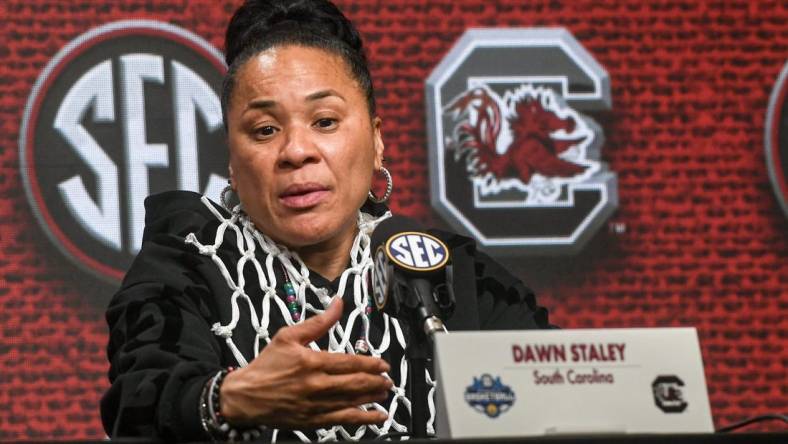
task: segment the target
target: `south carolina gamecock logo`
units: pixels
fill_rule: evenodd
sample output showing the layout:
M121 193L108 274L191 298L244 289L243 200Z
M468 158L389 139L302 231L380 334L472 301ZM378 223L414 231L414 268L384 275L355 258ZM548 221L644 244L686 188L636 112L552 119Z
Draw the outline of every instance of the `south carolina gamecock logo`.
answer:
M430 134L430 167L433 205L450 223L474 236L482 245L498 251L519 253L574 252L580 249L617 207L616 177L599 158L604 138L602 129L587 113L610 109L610 88L607 74L567 31L562 29L469 30L436 69L427 81L428 110Z
M600 163L587 158L586 151L596 135L574 109L567 106L553 90L526 84L513 91L506 91L503 98L484 85L463 93L446 107L446 111L458 119L445 148L453 153L455 161L464 160L470 179L474 185L477 207L496 201L491 197L512 190L522 191L525 204L554 203L560 200L562 185L582 182L599 170Z
M680 378L674 375L660 375L652 382L652 391L654 398L655 405L661 410L666 413L681 413L687 408L688 404L684 397L684 390L685 384Z

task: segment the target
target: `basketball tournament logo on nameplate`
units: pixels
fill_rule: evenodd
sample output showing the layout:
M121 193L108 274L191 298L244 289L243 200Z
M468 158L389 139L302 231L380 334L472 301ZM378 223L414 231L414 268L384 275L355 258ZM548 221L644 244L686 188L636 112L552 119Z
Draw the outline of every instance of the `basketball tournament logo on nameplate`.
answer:
M206 41L188 31L166 23L144 20L110 22L77 37L56 54L41 73L30 94L24 116L19 140L22 175L28 198L38 221L52 242L72 261L85 270L110 282L119 282L141 245L145 217L144 200L149 194L176 189L198 191L216 200L226 183L227 153L224 142L219 94L222 78L226 70L221 54Z
M765 128L765 151L768 171L775 195L784 213L788 218L788 99L788 62L785 63L772 91L768 107Z
M494 377L490 374L486 373L477 378L475 376L471 385L467 387L464 396L465 401L478 412L482 413L491 418L496 418L510 409L516 400L515 394L509 386L503 384L500 377Z
M617 178L600 159L604 140L603 130L589 114L611 108L609 75L567 30L561 29L479 29L467 31L427 80L428 124L430 139L430 168L432 205L457 229L469 233L487 248L503 253L572 253L581 249L617 207Z

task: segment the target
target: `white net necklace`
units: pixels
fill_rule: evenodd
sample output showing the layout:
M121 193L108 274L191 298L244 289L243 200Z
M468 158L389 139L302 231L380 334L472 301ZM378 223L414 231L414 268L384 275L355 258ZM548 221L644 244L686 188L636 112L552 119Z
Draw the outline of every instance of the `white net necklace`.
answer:
M277 310L288 326L300 323L310 315L322 313L330 304L333 297L326 288L316 287L309 279L309 270L296 253L278 245L257 229L238 204L228 218L218 211L207 197L203 196L202 202L220 222L212 243L202 244L193 232L186 236L186 243L195 246L201 255L208 256L216 266L232 292L229 302L232 308L232 319L226 324L216 323L211 327L214 334L224 339L240 367L249 364L233 340L233 332L241 320L239 303L247 303L251 315L249 321L256 333L253 348L255 358L260 353L261 341L267 344L273 339L269 327L272 311ZM379 357L392 346L392 334L396 343L403 351L406 345L405 336L397 319L383 313L384 329L381 341L375 345L370 339L370 320L366 312L371 295L367 284L373 267L370 249L370 234L378 223L391 216L390 211L378 218L359 211L358 230L350 252L350 266L341 274L337 294L344 295L351 288L354 307L343 326L339 321L328 332L328 352L357 354L351 336L360 322L362 335L371 356ZM317 429L312 437L301 431L293 431L302 442L318 441L359 440L370 432L374 437L396 432L403 433L408 431L407 426L394 419L399 408L405 408L410 418L411 402L407 395L406 384L408 372L408 362L403 352L399 364L399 381L392 379L393 387L388 406L373 402L359 407L363 410L378 410L387 414L387 420L380 426L375 425L361 426L352 431L343 426ZM276 294L277 280L274 270L274 259L279 261L293 286L300 311L300 316L293 316L285 302ZM241 255L236 264L226 264L217 253L225 242L225 234L229 228L235 233L235 247ZM259 287L263 291L262 303L256 308L247 293L244 272L248 266L255 270ZM435 383L427 370L425 376L429 388L428 401L430 415L427 425L427 433L434 434L435 407L434 401ZM319 302L319 307L307 302L307 291L312 292ZM312 350L321 350L314 341L307 344ZM228 267L235 267L235 280ZM258 249L263 252L265 257L257 258ZM274 430L272 441L276 441L278 430Z

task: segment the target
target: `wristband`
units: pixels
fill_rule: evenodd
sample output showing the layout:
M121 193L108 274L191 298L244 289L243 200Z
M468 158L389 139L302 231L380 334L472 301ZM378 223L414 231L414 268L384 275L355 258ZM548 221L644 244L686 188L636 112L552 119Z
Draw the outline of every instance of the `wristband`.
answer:
M248 441L260 438L267 429L262 426L240 429L235 428L230 425L221 414L220 393L220 388L227 374L234 370L231 366L218 372L210 379L205 384L201 393L199 410L201 422L203 429L214 442L231 442Z

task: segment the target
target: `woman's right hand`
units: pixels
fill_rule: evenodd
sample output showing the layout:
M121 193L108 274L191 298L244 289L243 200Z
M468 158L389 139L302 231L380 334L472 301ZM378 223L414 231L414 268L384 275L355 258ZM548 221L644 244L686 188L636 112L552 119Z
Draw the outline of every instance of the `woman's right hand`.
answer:
M385 400L393 383L380 374L389 371L389 364L378 358L312 350L304 345L323 336L339 319L342 313L342 301L338 297L324 313L310 318L299 324L280 329L259 355L248 366L229 373L225 378L220 389L221 414L232 425L264 425L269 427L287 429L310 429L335 425L354 425L382 423L387 417L385 413L376 410L364 411L357 407L363 404Z

